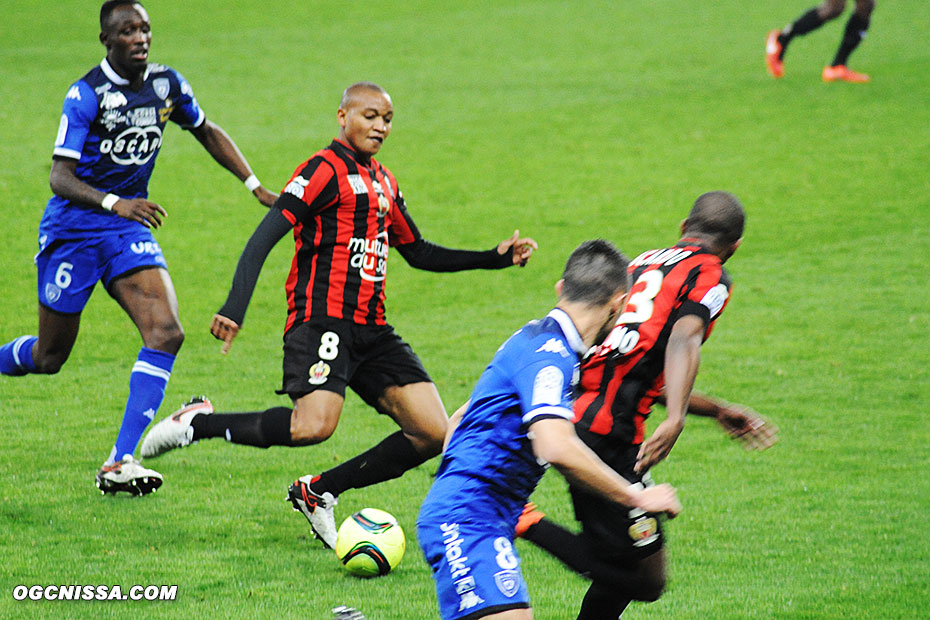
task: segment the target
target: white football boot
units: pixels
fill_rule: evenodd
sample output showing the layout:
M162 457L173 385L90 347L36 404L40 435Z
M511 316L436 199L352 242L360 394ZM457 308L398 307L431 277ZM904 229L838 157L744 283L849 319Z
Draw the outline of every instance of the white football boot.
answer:
M314 535L321 540L327 548L336 549L337 529L334 514L334 506L339 502L330 492L325 492L321 495L311 490L310 485L314 475L306 475L301 477L289 486L287 498L292 504L294 510L302 512L309 522Z
M101 490L102 494L122 492L126 492L136 496L149 494L157 490L162 484L163 478L158 472L144 467L130 455L126 455L123 459L108 465L104 464L96 475L96 486Z
M143 458L150 458L158 456L173 449L188 446L193 442L193 429L191 425L192 418L196 415L213 413L212 403L205 397L196 397L187 402L178 410L168 417L160 421L148 432L141 445L140 452Z

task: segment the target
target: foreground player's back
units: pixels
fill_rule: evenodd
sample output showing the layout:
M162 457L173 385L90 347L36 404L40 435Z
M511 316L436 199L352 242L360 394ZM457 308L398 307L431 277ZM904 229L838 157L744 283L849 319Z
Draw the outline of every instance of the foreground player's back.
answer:
M426 504L449 507L449 503L440 500L447 495L462 498L464 493L474 501L455 503L470 512L481 510L506 519L515 519L545 470L534 454L527 432L528 425L542 417L557 417L570 419L572 388L578 369L577 350L581 347L580 338L567 337L566 332L578 337L570 320L563 311L556 309L542 320L529 322L502 345L476 384L467 410L452 436L430 494L437 500Z

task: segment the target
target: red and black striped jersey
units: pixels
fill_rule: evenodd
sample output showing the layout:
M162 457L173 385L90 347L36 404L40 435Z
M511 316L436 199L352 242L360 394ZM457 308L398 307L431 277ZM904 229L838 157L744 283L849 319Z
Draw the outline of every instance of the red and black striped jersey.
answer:
M614 437L625 443L638 444L643 441L645 420L664 385L665 351L672 328L679 318L692 314L702 317L706 324L704 339L708 338L715 322L729 300L730 280L719 258L688 239L682 239L675 247L647 251L631 261L629 269L634 283L626 307L608 337L587 356L582 366L579 397L574 404L575 422L579 429L598 435Z
M403 196L391 172L373 158L367 166L359 162L353 149L338 140L334 141L298 166L275 205L294 227L295 253L285 287L288 305L288 316L285 332L295 325L315 318L326 317L348 320L359 324L384 325L385 280L389 247L413 243L420 238L420 233L407 212Z

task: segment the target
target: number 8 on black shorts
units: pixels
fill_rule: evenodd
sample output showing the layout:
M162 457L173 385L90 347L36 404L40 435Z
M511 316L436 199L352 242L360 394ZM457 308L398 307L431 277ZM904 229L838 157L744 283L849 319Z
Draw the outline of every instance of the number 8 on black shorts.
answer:
M388 387L420 382L431 382L429 375L412 349L389 325L378 326L362 325L338 319L326 318L303 323L291 329L284 337L284 351L282 388L278 392L296 398L321 389L344 396L347 385L370 405L376 408L378 399Z

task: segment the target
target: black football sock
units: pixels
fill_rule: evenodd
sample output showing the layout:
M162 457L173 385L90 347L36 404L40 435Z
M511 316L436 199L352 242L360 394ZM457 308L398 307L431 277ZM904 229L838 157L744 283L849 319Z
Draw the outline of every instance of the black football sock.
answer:
M561 561L569 568L587 578L610 587L615 599L619 594L628 599L636 596L635 591L627 589L640 587L636 571L617 566L615 563L599 559L588 541L581 536L543 517L543 519L529 527L522 537L543 549Z
M825 22L819 15L817 9L813 8L804 14L795 21L787 26L778 37L778 39L782 46L780 58L783 58L788 45L795 36L804 35L822 26Z
M265 448L272 446L291 446L290 421L293 409L286 407L275 407L262 412L207 414L194 415L190 423L194 430L193 440L222 437L233 443Z
M622 613L631 600L619 595L614 587L594 582L589 588L583 600L577 620L593 620L620 619Z
M381 482L399 477L408 470L417 466L429 459L419 454L410 441L402 432L398 430L367 451L321 474L311 485L312 490L317 493L330 492L333 496L337 496L347 489L365 487Z
M844 35L835 57L831 66L846 65L850 55L856 48L865 36L869 26L870 22L869 18L865 18L853 13L846 25Z

